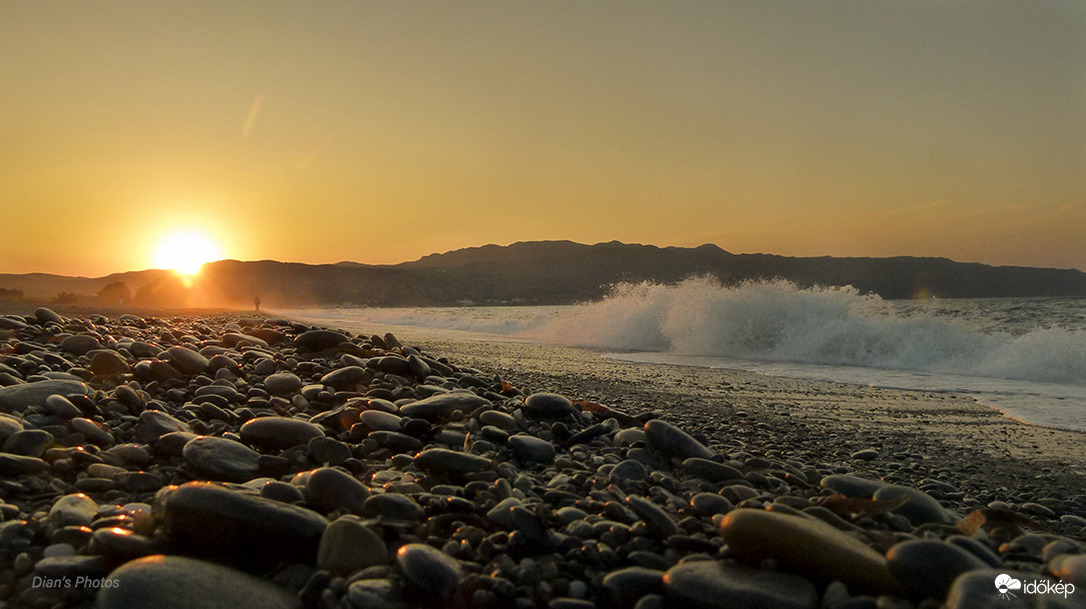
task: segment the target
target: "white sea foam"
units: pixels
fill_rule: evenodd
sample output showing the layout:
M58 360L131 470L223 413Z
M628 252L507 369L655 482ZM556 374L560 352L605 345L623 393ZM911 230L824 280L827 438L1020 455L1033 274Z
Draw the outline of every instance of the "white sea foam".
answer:
M618 286L607 299L571 308L530 334L540 339L565 344L609 349L649 351L773 362L789 362L918 371L1057 383L1086 385L1086 331L1060 328L1037 329L1019 336L1006 332L984 332L963 316L957 319L922 313L905 316L877 296L861 295L850 287L801 289L788 282L756 282L724 287L710 279L694 278L675 285L642 284Z

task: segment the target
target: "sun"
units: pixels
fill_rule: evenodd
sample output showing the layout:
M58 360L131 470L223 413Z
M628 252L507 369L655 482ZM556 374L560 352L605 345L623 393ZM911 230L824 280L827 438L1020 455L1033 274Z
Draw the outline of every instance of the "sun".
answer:
M155 264L157 268L173 270L180 274L190 276L196 274L204 264L221 258L219 248L204 235L194 232L176 232L166 237L159 245L155 254Z

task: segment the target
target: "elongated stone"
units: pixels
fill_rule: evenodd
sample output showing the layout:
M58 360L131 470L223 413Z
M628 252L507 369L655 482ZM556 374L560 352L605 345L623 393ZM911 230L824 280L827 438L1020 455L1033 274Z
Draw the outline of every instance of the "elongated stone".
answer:
M160 514L170 546L181 553L213 558L226 558L242 565L257 567L284 558L294 561L313 561L322 535L328 523L324 517L309 509L230 489L218 484L206 482L191 482L161 493L155 511Z
M659 419L653 419L645 424L644 431L649 442L656 449L666 454L684 459L691 458L698 458L709 459L713 457L714 453L691 436L674 425Z
M130 609L134 607L152 607L156 609L219 609L225 607L232 609L294 609L297 605L296 596L285 589L232 568L201 560L177 556L153 555L128 562L111 572L105 579L110 585L101 587L95 605L96 609Z
M257 475L260 455L245 445L230 439L206 436L199 436L188 441L182 450L182 456L188 464L199 472L218 480L237 482L248 481Z
M808 576L828 581L837 579L847 584L851 589L862 590L878 594L902 594L902 586L891 574L885 558L867 545L843 532L815 519L752 509L736 509L726 515L721 523L724 540L740 558L757 563L770 558Z
M287 417L269 416L252 419L242 425L239 432L243 441L252 445L273 448L287 448L298 445L307 444L311 439L325 436L324 431L318 426L307 421Z
M465 474L495 469L496 465L490 460L477 455L439 448L432 448L421 452L414 459L416 465L425 471L442 473Z
M449 393L436 395L402 406L399 411L403 416L427 419L435 419L441 417L447 417L458 410L468 415L479 407L490 405L490 401L475 394L468 392L457 391Z
M387 548L381 538L355 516L341 516L327 526L321 538L318 550L317 563L318 567L339 575L346 575L366 567L387 564L389 557Z
M665 596L671 603L667 606L686 607L693 609L734 609L738 608L755 609L767 608L780 609L814 609L818 603L818 595L814 584L799 575L744 567L725 566L715 561L693 561L673 567L663 574Z
M65 396L73 394L91 395L91 388L83 382L68 380L42 380L23 384L0 387L0 412L19 412L30 406L41 405L48 396L55 395Z

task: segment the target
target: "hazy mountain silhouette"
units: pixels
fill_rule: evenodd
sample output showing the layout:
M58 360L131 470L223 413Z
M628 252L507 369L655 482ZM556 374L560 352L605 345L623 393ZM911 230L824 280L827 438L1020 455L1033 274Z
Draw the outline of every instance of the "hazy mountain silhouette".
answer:
M948 259L907 257L879 258L790 257L762 254L732 254L712 244L689 249L612 242L588 245L565 241L519 242L508 246L487 245L426 256L416 261L392 265L370 265L348 262L326 265L257 261L224 260L206 265L184 296L179 296L177 279L162 271L128 272L95 279L36 274L0 276L0 288L21 290L26 298L48 299L63 292L92 298L110 283L124 282L133 294L133 304L167 306L215 306L250 307L256 294L269 309L312 306L436 306L466 304L562 304L601 298L615 283L650 281L672 283L694 275L710 275L725 283L762 279L785 279L800 285L851 285L863 293L876 293L885 298L911 298L922 294L941 297L1086 296L1086 273L1077 270L995 266L955 262Z

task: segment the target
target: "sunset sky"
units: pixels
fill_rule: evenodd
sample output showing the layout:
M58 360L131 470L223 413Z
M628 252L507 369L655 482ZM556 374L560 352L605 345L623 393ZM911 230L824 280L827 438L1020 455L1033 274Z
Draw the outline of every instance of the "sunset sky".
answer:
M929 0L610 2L203 2L158 0L74 2L0 0L0 273L45 272L94 276L155 266L155 248L177 229L205 236L226 258L322 262L396 263L455 248L529 240L619 241L684 246L712 242L732 252L849 256L941 256L984 263L1086 268L1086 1Z

